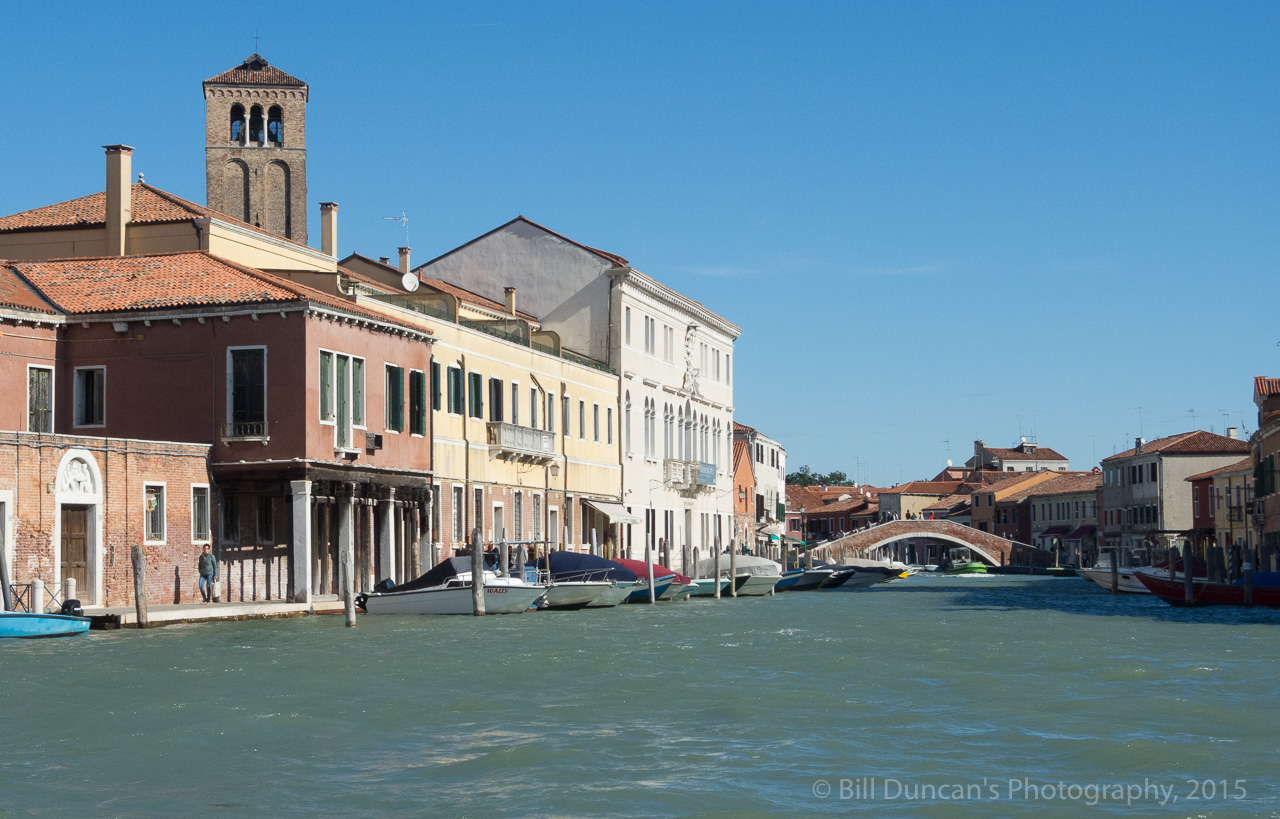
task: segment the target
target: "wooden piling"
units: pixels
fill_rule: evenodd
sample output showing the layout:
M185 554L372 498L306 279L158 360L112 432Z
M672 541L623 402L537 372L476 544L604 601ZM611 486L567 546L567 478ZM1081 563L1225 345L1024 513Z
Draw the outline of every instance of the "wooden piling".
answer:
M145 558L141 544L134 543L131 552L135 605L137 620L137 628L144 629L149 626L145 587Z
M502 528L498 548L498 556L500 571L500 576L506 578L510 578L510 564L509 560L510 554L510 548L507 542L505 528Z
M1194 604L1194 592L1192 562L1192 554L1190 541L1187 541L1184 547L1184 602L1189 606Z
M13 611L13 603L11 593L10 580L8 572L8 566L3 554L0 552L0 599L3 605L3 611Z
M730 546L729 572L730 578L730 595L733 599L737 597L737 584L736 577L737 559L736 561L737 551L736 540L731 539Z
M714 547L713 576L715 582L714 589L714 598L721 599L720 557L720 552L721 544L717 536Z
M656 604L656 597L654 589L653 550L653 533L649 533L646 539L646 551L645 556L649 603Z
M486 615L484 596L484 574L482 540L481 530L476 528L472 530L471 548L473 616L482 616Z
M1246 556L1245 561L1242 566L1242 576L1243 584L1244 604L1247 608L1252 606L1252 576L1253 564L1251 561L1251 556Z
M1110 586L1110 593L1117 594L1119 590L1119 585L1118 581L1119 577L1119 562L1120 556L1118 547L1111 550L1111 558L1110 565L1111 569Z

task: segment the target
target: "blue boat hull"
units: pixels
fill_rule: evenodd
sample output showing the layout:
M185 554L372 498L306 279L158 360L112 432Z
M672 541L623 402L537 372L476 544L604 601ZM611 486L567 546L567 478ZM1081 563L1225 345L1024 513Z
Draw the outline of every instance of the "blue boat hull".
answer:
M647 584L638 588L627 597L624 602L629 603L647 603L649 600L649 593ZM674 576L669 576L665 578L655 578L654 585L654 593L655 599L663 594L674 581Z
M51 614L38 614L18 612L0 612L0 638L36 638L66 636L83 633L89 630L90 618Z

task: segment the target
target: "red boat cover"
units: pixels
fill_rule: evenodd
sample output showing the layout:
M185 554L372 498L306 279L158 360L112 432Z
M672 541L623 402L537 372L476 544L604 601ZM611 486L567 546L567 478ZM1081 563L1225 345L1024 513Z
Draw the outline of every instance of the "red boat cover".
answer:
M647 578L647 564L643 561L628 559L614 559L615 562L634 572L641 579ZM676 582L687 584L691 583L691 578L658 564L653 564L653 571L655 579L675 574Z

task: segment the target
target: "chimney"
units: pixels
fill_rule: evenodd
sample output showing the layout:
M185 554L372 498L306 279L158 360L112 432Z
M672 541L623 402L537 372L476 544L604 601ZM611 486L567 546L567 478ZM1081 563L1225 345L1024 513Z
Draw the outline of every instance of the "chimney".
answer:
M387 256L382 256L378 258L381 264L389 266L390 258Z
M1227 428L1227 437L1231 439L1239 439L1239 431L1237 427L1232 426Z
M505 287L504 290L506 311L513 316L516 315L516 287Z
M1138 436L1135 440L1135 445L1134 449L1136 454L1140 454L1142 453L1145 442L1144 438Z
M320 206L321 212L321 250L325 255L336 258L337 254L337 226L336 222L338 206L337 202L321 202Z
M410 271L410 247L398 247L399 261L399 269L402 274L408 274Z
M126 227L131 218L131 188L130 184L132 147L124 145L103 146L106 152L106 256L124 256L126 251Z

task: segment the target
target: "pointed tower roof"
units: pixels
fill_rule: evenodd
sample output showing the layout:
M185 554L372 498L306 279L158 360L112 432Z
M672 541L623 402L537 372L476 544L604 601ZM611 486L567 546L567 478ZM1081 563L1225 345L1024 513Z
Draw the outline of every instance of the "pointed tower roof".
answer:
M307 84L271 65L259 54L255 52L244 60L242 64L208 79L204 81L204 85L241 85L307 88Z

